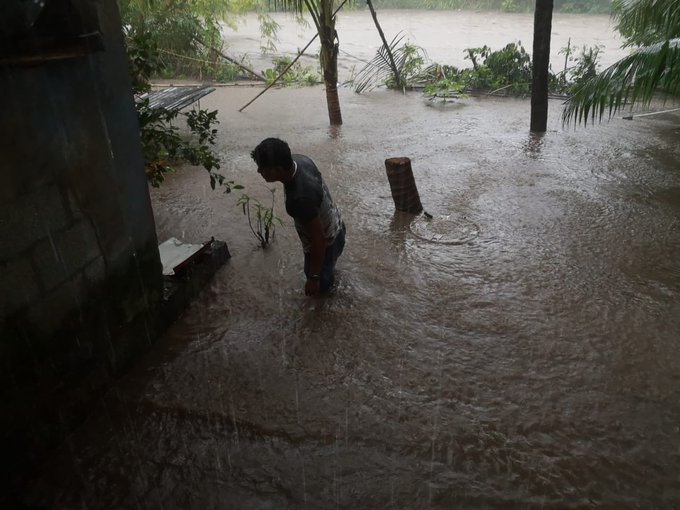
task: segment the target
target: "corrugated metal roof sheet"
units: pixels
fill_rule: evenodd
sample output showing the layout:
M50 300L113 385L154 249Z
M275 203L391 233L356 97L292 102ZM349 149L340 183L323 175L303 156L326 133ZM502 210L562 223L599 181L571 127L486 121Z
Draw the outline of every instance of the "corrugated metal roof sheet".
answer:
M207 85L199 86L173 86L141 96L141 99L148 98L150 108L154 109L159 108L164 108L170 110L179 110L199 100L203 97L214 91L215 87Z

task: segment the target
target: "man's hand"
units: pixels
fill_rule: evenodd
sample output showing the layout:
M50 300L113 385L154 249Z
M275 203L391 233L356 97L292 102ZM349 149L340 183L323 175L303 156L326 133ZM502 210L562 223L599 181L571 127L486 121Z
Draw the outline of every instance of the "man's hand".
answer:
M318 280L312 280L308 279L306 282L305 289L305 294L308 296L314 296L319 294L320 292L320 281Z

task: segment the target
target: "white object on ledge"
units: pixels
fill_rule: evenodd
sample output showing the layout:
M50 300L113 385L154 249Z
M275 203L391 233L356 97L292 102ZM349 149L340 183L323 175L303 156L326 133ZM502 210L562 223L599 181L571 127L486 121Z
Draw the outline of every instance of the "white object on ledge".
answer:
M163 275L168 276L175 274L175 269L185 263L205 248L206 244L195 244L185 243L176 238L172 237L159 245L159 250L161 262L163 266Z

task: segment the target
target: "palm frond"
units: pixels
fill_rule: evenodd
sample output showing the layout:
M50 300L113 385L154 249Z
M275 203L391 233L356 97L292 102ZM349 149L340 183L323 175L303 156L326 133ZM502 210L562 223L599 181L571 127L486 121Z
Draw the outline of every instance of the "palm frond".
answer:
M648 45L680 37L680 2L676 0L615 0L613 12L617 22L616 28L626 37L629 45Z
M393 73L387 49L382 44L377 52L375 57L361 69L354 80L353 85L356 93L367 92L384 83ZM404 36L399 32L389 44L389 49L394 56L398 47ZM400 67L400 63L396 61L397 67ZM398 57L403 58L403 55ZM404 65L402 60L401 65Z
M606 111L610 118L623 107L637 103L647 106L657 93L662 92L675 99L680 98L680 37L665 42L643 47L617 62L578 89L566 103L562 116L563 124L573 121L586 124L590 121L601 121Z

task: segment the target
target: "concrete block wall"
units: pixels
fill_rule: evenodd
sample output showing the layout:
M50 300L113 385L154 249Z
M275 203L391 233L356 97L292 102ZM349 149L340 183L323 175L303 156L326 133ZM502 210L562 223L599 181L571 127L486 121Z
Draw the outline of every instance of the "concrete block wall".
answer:
M137 353L148 347L154 336L162 290L161 270L154 223L144 171L135 109L133 104L119 16L115 0L87 0L87 10L95 9L105 50L36 63L6 62L0 65L0 96L3 100L0 130L0 397L0 450L3 456L0 491L20 482L21 474L47 450L57 445L84 416L107 382L131 363ZM78 0L69 0L77 12Z

